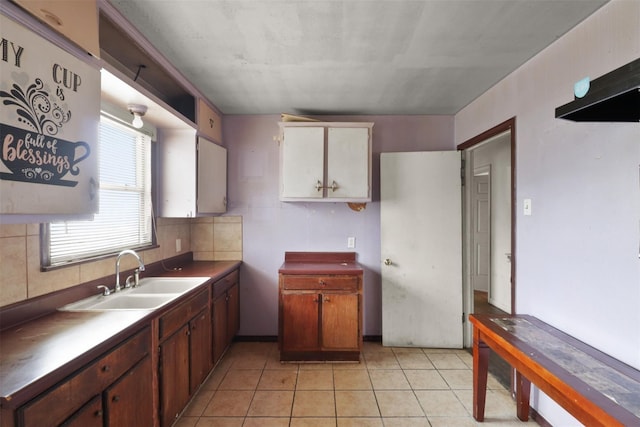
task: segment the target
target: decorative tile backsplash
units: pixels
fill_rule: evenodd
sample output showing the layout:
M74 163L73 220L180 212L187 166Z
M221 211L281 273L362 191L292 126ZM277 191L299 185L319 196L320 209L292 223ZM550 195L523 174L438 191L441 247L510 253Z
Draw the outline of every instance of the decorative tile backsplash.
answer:
M0 224L0 307L113 274L115 263L115 257L94 262L75 265L46 272L40 271L40 257L39 224ZM235 216L178 219L174 218L158 218L157 223L157 234L158 248L139 252L142 258L147 264L188 252L193 251L195 260L242 260L242 217ZM121 266L123 270L135 268L135 260L131 257L123 257ZM177 251L176 239L180 239L180 251Z

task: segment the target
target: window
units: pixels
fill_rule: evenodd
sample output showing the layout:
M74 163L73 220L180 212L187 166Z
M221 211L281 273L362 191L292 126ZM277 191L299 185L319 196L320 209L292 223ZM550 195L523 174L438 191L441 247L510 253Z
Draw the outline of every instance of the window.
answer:
M99 130L99 177L100 181L99 200L99 211L94 217L93 221L70 221L51 223L42 235L43 251L43 267L57 266L107 255L112 255L124 249L138 249L153 245L151 189L151 140L149 136L102 115Z

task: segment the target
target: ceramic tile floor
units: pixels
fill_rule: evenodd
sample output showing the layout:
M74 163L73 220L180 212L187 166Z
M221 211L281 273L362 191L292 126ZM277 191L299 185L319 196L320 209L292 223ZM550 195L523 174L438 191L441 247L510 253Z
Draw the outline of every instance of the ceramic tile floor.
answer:
M490 375L488 385L484 423L476 423L472 416L472 355L465 350L389 348L377 343L365 342L361 363L279 363L277 343L241 343L234 343L176 423L176 427L369 427L520 426L527 425L516 419L516 407L507 390Z

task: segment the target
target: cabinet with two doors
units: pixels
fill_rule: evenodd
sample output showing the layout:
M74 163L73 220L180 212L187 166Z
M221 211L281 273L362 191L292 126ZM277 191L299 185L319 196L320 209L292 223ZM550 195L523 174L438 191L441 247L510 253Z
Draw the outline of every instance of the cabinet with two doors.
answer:
M211 355L211 316L209 308L209 290L205 289L160 317L158 325L159 335L159 371L160 393L160 421L162 427L166 427L172 425L197 389L204 380L213 366Z
M366 202L371 200L372 141L372 123L306 122L280 122L280 201L321 201Z
M164 130L160 133L161 137L160 148L160 217L193 217L203 214L214 214L227 212L227 149L203 137L197 137L194 129L187 130Z
M362 344L362 293L363 271L353 260L344 259L334 264L327 262L309 262L309 257L298 263L292 260L299 255L307 258L307 254L287 253L285 262L279 271L279 341L280 359L284 361L305 360L336 360L359 361ZM351 253L336 255L349 257Z
M59 426L91 427L135 425L141 427L152 427L154 423L154 413L152 381L151 338L150 328L146 327L139 332L79 370L71 376L18 409L15 426L26 427ZM8 425L4 420L2 426Z

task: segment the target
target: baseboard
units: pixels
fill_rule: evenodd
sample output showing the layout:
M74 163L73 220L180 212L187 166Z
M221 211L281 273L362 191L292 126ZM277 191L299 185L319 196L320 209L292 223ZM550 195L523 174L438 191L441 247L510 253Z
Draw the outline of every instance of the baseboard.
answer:
M530 407L530 418L534 421L539 425L543 427L554 427L547 420L534 409Z

